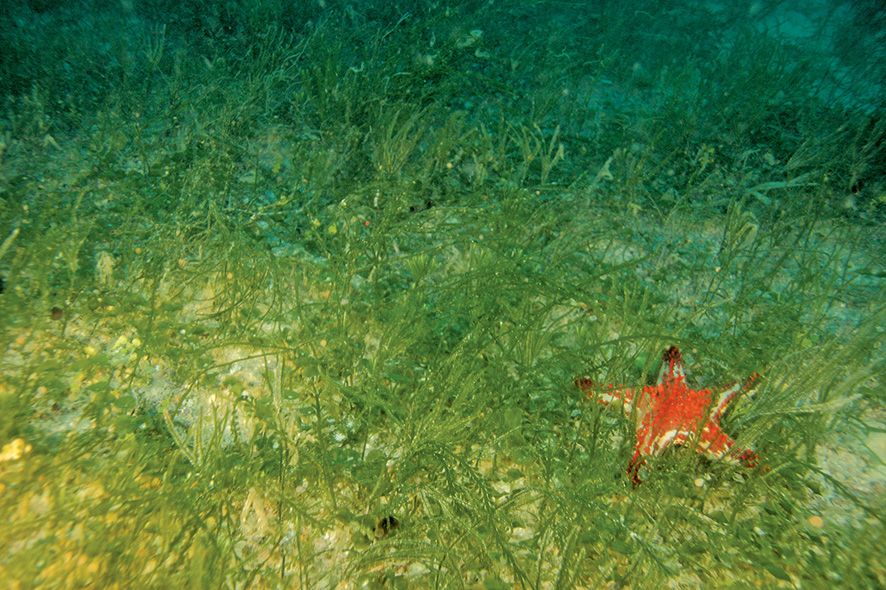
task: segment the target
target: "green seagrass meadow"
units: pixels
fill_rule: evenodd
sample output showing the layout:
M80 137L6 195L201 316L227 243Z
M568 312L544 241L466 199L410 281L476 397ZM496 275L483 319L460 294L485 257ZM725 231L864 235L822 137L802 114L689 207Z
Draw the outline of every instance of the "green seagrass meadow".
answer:
M826 54L779 29L786 2L505 1L27 0L0 10L0 589L597 589L883 588L886 583L886 349L886 120L882 92L886 62L875 46L886 34L886 14L874 1L833 2L816 38L831 40ZM723 416L724 431L761 457L756 467L706 459L687 446L649 457L637 486L625 470L637 444L636 423L575 387L576 379L638 388L656 381L662 352L671 345L683 351L689 385L714 388L759 374Z

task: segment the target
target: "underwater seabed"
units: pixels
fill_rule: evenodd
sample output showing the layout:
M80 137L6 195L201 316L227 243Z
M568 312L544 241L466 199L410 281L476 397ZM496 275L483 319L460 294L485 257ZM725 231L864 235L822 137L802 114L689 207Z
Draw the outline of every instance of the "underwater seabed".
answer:
M863 412L865 389L880 387L875 368L883 329L875 281L853 283L853 298L795 320L826 326L834 339L825 341L794 324L766 329L799 309L765 300L730 309L742 282L779 272L768 290L788 294L803 282L800 262L773 261L768 248L734 268L712 265L723 239L717 224L676 215L665 224L591 208L580 220L549 219L521 198L506 212L433 208L395 224L398 247L365 274L289 245L272 253L213 236L190 258L169 259L148 242L125 265L96 257L94 288L48 309L44 303L10 314L3 364L4 411L28 417L11 425L18 435L2 449L3 497L15 555L69 547L31 572L37 585L60 577L85 581L137 575L162 586L169 571L194 576L193 554L211 564L226 558L254 588L302 578L306 585L349 587L358 580L399 579L422 585L440 577L513 585L529 570L542 580L568 574L578 581L616 577L629 587L636 558L651 553L647 567L681 586L707 585L708 574L743 579L766 553L756 539L766 540L770 556L799 542L815 551L879 525L873 511L882 494L882 409ZM684 451L650 462L642 486L632 486L624 468L633 441L632 426L573 390L570 377L588 372L635 382L655 370L656 344L678 341L687 349L695 378L712 385L757 370L761 386L738 407L728 430L760 453L767 470L703 462ZM805 288L876 262L864 248L840 250L853 229L822 226L805 234L803 256L824 256L826 264ZM718 352L699 344L719 338L744 315L749 326L733 348ZM760 578L803 579L787 562L764 558ZM370 241L361 222L322 239ZM12 281L3 295L6 309L26 305ZM28 566L13 559L4 566L8 575L25 577ZM816 447L805 448L801 428L816 438ZM145 269L156 255L160 268L151 276ZM753 242L782 238L757 234ZM866 434L852 425L864 419Z
M655 2L339 3L226 2L189 7L166 1L68 7L46 0L3 7L0 51L17 59L0 63L3 114L0 132L0 580L13 588L484 588L873 588L885 586L886 411L884 407L886 120L878 103L877 9L872 3L691 3L666 9ZM736 450L711 453L703 427L711 423Z

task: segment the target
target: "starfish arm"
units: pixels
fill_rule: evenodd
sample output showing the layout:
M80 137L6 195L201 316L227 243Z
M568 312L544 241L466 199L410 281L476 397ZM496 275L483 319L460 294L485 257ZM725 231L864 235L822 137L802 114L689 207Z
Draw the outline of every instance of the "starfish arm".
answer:
M643 482L639 476L639 469L646 463L643 455L638 448L633 455L626 471L631 477L633 485L637 486Z
M698 444L698 452L703 454L711 459L721 459L729 453L736 442L723 432L719 425L713 421L708 421L705 425L699 437Z
M710 459L723 460L735 464L741 464L748 468L752 468L756 466L759 459L758 455L752 450L735 446L735 441L726 435L722 433L709 444L699 441L698 451Z
M578 387L590 397L605 405L616 404L621 403L625 416L630 417L633 408L634 390L630 388L624 388L622 385L617 387L610 385L603 390L598 389L590 379L586 378L582 378L575 382Z
M652 448L655 442L655 438L652 433L649 418L648 416L643 418L636 428L636 434L637 440L636 449L636 453L647 456L652 454Z
M662 357L662 363L657 382L659 385L667 381L676 381L682 378L685 379L684 364L682 356L678 348L674 346L670 346L665 352Z
M742 383L736 383L722 392L712 405L711 419L718 422L722 414L729 405L741 391L751 389L751 386L758 376L756 373Z
M610 386L606 391L598 394L597 398L599 402L605 405L616 404L620 403L623 411L626 417L630 417L633 409L634 394L634 390L629 388L614 388Z
M757 454L753 451L749 449L743 449L736 459L747 467L750 468L756 467L759 458ZM764 466L764 471L769 469L768 466Z
M648 449L647 455L660 455L667 447L672 445L677 446L683 446L695 436L693 430L677 429L673 429L656 435L652 440L648 441L644 448Z
M711 421L719 421L723 412L734 399L741 390L743 386L739 383L738 382L721 393L711 406Z

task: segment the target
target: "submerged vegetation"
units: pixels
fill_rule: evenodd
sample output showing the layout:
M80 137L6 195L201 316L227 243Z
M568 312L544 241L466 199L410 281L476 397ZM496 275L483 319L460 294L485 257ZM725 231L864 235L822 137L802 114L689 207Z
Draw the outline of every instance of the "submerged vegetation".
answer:
M837 67L763 27L769 15L734 2L713 13L693 3L666 11L658 2L279 2L76 2L74 7L44 0L6 8L0 24L0 277L0 578L17 588L120 587L317 588L875 587L885 584L883 487L886 161L886 123L875 74L884 63L860 58L844 42ZM762 457L752 470L677 450L649 461L640 487L623 472L635 442L634 425L574 387L576 377L642 386L669 344L681 347L694 380L705 387L759 373L758 387L723 418L727 431ZM833 38L850 36L848 19Z

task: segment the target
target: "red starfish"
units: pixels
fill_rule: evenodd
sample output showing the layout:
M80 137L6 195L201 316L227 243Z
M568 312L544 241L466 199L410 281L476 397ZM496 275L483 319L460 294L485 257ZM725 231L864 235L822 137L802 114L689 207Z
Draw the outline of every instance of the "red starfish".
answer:
M682 356L677 347L672 346L664 352L658 380L656 386L645 386L638 393L637 389L610 386L600 393L588 378L576 380L576 385L603 404L620 402L626 417L636 414L637 434L636 449L627 469L635 485L642 483L638 472L648 456L659 455L670 445L695 444L697 451L712 459L719 459L728 455L730 460L744 463L748 467L754 467L758 458L752 450L733 448L735 441L722 430L720 422L723 411L739 392L746 388L758 377L756 373L743 383L736 383L723 390L713 402L711 389L692 390L687 386Z

